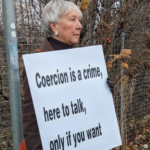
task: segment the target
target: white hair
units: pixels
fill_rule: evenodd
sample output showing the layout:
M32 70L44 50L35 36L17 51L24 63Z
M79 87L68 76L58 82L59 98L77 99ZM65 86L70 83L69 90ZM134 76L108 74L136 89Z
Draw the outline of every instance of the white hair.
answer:
M50 34L51 34L52 31L49 24L52 23L59 23L59 17L63 16L70 12L73 9L75 9L82 19L82 12L80 10L73 2L61 0L53 0L48 3L47 4L44 8L44 9L42 13L42 28L45 33Z

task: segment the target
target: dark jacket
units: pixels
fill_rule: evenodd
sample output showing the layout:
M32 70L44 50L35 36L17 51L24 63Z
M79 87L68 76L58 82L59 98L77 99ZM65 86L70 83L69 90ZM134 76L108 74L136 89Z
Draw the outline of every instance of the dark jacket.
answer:
M26 74L25 67L23 70L23 84L24 82L23 90L24 94L23 107L23 129L24 137L26 145L26 149L29 150L42 150L42 146L40 137L39 132L39 131L35 114L35 112L34 108L30 91L28 81ZM53 48L47 39L45 39L41 47L40 48L41 52L46 52L55 50Z

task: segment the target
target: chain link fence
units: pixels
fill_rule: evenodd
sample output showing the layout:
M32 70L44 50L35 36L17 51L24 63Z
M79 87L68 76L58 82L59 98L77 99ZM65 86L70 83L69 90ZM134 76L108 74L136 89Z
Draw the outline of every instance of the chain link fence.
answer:
M102 44L107 65L108 73L114 82L115 87L113 96L117 118L123 140L123 146L119 148L126 149L131 141L134 146L139 144L134 142L136 137L141 134L141 129L143 132L143 123L150 127L150 124L147 124L147 121L150 116L150 79L149 75L150 71L150 4L149 0L126 0L122 1L110 0L91 0L90 4L86 10L81 7L84 1L74 0L77 5L79 5L83 13L83 17L82 22L83 28L81 33L80 40L76 47L80 47L94 45ZM21 96L23 100L23 93L22 89L23 83L22 78L23 64L22 55L27 54L34 53L36 49L38 49L47 35L42 32L41 23L41 13L48 0L15 0L14 6L16 17L16 24L18 47L18 57L20 76L20 82ZM2 0L0 0L0 150L7 149L11 150L13 144L12 140L10 108L7 67L6 62L6 53L4 45L4 29L2 9ZM131 50L131 54L126 51L121 55L122 50ZM106 40L107 37L110 40Z

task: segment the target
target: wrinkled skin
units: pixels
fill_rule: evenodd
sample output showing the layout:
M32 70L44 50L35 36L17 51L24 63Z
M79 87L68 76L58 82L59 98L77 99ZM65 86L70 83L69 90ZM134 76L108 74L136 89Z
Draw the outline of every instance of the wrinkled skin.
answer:
M50 26L53 32L52 35L52 37L58 40L67 44L72 45L78 43L79 37L80 37L80 33L82 28L82 26L80 22L81 19L80 16L75 9L72 9L70 12L63 16L59 18L59 22L58 24L54 23L50 23ZM55 32L58 32L58 36L55 35Z

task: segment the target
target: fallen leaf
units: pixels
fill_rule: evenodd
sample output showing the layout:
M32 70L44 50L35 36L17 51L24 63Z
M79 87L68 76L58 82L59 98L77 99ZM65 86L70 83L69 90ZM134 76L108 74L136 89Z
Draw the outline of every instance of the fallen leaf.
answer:
M137 126L136 125L136 122L133 118L130 122L130 126L133 127Z
M126 150L131 150L131 149L128 145Z
M111 62L107 62L107 66L110 68L112 68L112 63Z
M128 68L128 64L126 63L121 63L121 66L127 68Z

